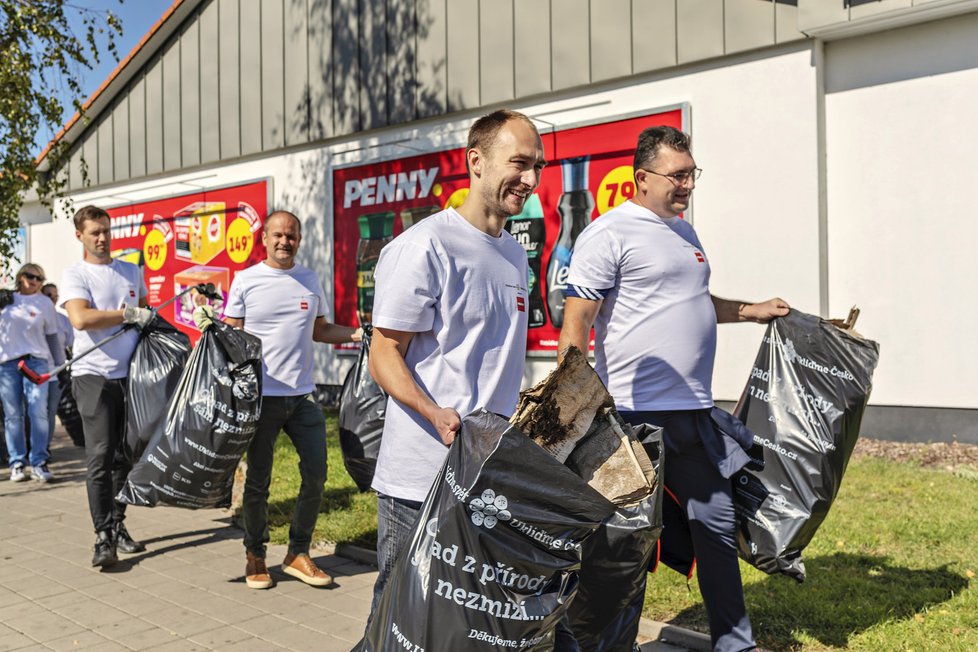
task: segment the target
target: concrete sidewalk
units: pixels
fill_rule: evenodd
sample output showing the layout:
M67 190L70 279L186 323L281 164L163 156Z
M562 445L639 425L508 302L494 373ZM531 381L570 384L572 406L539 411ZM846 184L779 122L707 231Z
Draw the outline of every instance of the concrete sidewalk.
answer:
M244 557L240 531L231 527L223 510L192 511L174 508L129 508L126 523L133 536L146 544L147 552L121 557L120 563L104 571L90 567L94 537L87 506L83 450L75 447L59 428L52 446L54 483L43 485L35 481L11 484L8 472L0 473L0 652L15 650L151 650L155 651L232 650L236 652L275 650L349 651L359 639L365 625L376 572L373 567L323 552L313 552L314 560L337 580L333 588L315 589L279 572L278 565L287 552L284 546L269 546L268 561L277 586L267 591L248 590L243 581ZM642 652L678 652L687 648L652 642L643 644Z

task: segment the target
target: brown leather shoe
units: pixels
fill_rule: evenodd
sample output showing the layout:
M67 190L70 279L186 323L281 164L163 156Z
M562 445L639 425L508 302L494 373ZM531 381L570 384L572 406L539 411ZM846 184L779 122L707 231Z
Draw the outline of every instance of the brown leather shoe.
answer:
M333 583L333 578L329 575L321 570L306 553L296 554L289 553L284 560L282 564L282 571L310 585L321 587L328 586Z
M248 587L254 589L267 589L273 586L273 581L267 569L264 558L256 556L250 552L246 553L247 558L245 579Z

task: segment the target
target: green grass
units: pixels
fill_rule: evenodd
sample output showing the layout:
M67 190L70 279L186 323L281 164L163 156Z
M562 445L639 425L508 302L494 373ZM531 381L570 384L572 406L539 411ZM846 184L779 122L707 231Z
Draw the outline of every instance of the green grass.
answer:
M802 585L784 576L768 576L742 563L746 600L759 644L771 650L809 651L840 650L927 652L934 650L978 652L978 590L972 584L978 568L978 475L925 469L912 465L873 459L862 459L851 462L841 491L825 522L803 555L808 577ZM335 543L345 542L373 548L376 540L376 502L373 493L359 493L342 465L335 414L327 416L329 476L314 539ZM649 578L645 616L707 632L705 613L695 579L688 588L684 577L665 567ZM282 435L277 443L269 511L271 541L285 544L299 480L297 457L288 438Z
M911 465L867 458L850 463L840 494L815 538L803 554L808 578L802 585L784 576L769 576L741 562L746 601L759 644L771 650L957 651L978 651L978 591L972 584L978 565L978 481ZM708 632L702 601L694 579L688 590L684 577L665 567L649 578L645 616Z

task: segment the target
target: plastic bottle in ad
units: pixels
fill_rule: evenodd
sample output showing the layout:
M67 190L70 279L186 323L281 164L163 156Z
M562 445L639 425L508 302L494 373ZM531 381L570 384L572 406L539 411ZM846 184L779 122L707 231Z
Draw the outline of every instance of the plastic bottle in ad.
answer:
M406 230L423 219L440 211L441 209L438 205L426 206L410 208L401 210L399 215L402 226L402 230Z
M357 314L360 325L371 323L375 288L374 271L383 247L392 240L395 214L390 211L386 212L361 215L358 219L360 234L356 257L357 275Z
M547 271L547 307L551 322L556 329L562 327L566 285L573 246L581 231L590 223L595 204L594 198L588 187L588 178L589 156L567 159L562 162L562 194L559 200L557 209L561 219L561 224L558 238L550 258Z
M529 298L528 328L542 327L546 321L544 303L540 282L541 278L542 256L546 235L542 206L538 194L533 194L526 202L521 213L508 219L506 228L523 247L527 255L529 266L528 292Z

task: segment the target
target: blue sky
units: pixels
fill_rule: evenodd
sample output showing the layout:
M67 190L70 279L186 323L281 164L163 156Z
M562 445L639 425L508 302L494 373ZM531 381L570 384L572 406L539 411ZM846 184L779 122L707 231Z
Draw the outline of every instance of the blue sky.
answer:
M120 60L125 58L146 33L173 3L173 0L126 0L122 3L118 0L77 0L67 4L79 6L100 12L111 11L122 19L123 35L116 40ZM118 63L106 50L99 64L90 70L81 66L78 71L83 91L82 103L90 96L114 70ZM48 143L54 134L40 131L35 139L35 150L39 153ZM65 108L62 125L68 121L74 113L70 96L65 92L62 98ZM79 37L83 37L80 20L76 20L75 34ZM69 17L76 17L77 13L66 7Z

